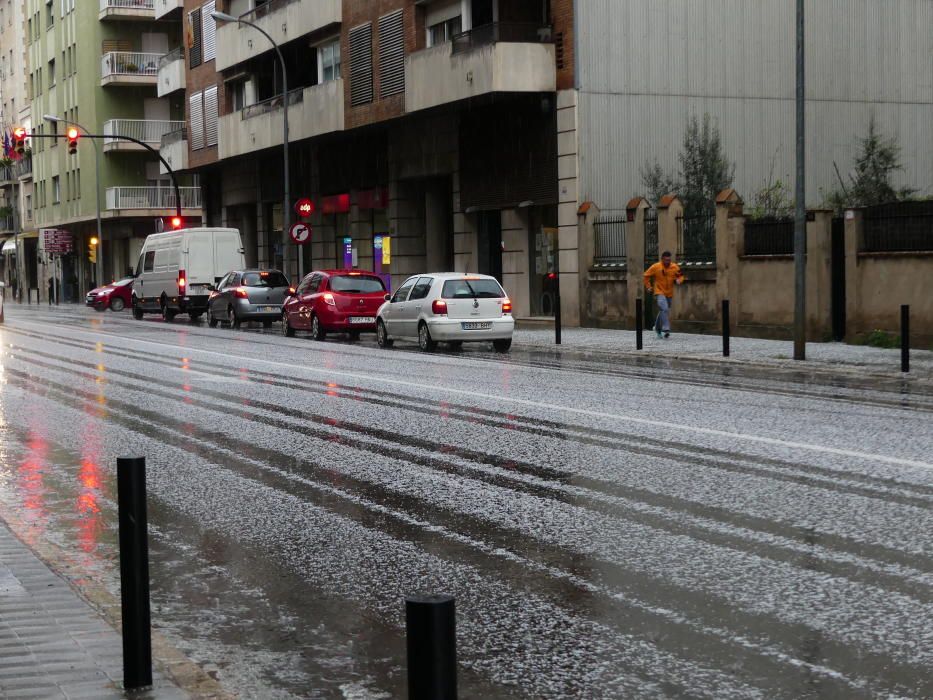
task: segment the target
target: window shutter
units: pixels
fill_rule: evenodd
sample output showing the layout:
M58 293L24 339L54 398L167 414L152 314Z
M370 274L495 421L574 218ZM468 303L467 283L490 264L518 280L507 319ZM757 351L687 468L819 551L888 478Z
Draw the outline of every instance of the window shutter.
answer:
M368 103L373 101L372 37L372 24L366 24L351 29L349 33L350 55L350 71L351 105L359 105Z
M204 118L205 146L215 146L218 142L218 88L215 86L210 88L205 89L203 93L204 103Z
M385 97L405 92L405 70L404 27L403 10L400 9L382 17L378 21L379 47L380 97Z
M206 62L215 59L216 55L216 21L210 16L215 9L215 0L204 4L201 9L202 29L201 37L202 51L202 62Z
M202 29L201 10L197 9L189 13L188 34L187 39L189 47L189 67L194 68L198 66L202 63Z
M204 147L204 118L202 101L203 97L203 92L199 92L192 94L189 98L189 142L191 150L197 150Z

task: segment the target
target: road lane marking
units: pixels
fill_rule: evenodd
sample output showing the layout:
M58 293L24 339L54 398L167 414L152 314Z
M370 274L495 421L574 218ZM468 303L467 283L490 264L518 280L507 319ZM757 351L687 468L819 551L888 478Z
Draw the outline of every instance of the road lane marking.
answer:
M75 328L80 333L98 336L103 335L134 343L168 348L190 354L195 352L210 356L262 363L266 365L286 368L292 372L297 370L321 375L351 378L360 381L372 381L421 389L430 392L444 391L477 399L512 403L550 411L555 411L628 422L651 427L690 432L701 435L742 440L759 444L809 451L832 455L873 461L896 466L933 470L933 463L878 454L750 434L728 431L644 418L627 414L612 413L560 405L513 397L507 397L445 386L441 387L371 374L341 370L300 366L290 363L158 341L139 339L105 331L93 332Z

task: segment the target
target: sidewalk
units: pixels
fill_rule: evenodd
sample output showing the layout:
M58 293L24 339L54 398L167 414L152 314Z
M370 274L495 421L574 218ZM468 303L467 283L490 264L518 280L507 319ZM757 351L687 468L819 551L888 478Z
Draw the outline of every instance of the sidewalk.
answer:
M0 519L0 698L123 698L129 695L122 690L122 636L104 621L98 612L34 555L11 531ZM154 686L144 691L131 693L134 698L155 698L168 700L190 697L154 669Z
M933 351L912 349L910 353L910 373L900 373L900 350L834 343L808 342L806 349L806 361L793 361L793 341L732 337L730 357L722 357L722 338L717 335L685 334L673 332L670 339L658 339L653 331L643 333L644 350L636 350L636 331L581 328L563 328L561 346L554 345L554 329L519 329L514 332L513 348L520 351L542 352L553 351L582 353L609 358L617 357L622 361L662 361L683 360L696 364L715 365L723 367L756 367L830 374L868 376L905 379L912 382L933 383Z

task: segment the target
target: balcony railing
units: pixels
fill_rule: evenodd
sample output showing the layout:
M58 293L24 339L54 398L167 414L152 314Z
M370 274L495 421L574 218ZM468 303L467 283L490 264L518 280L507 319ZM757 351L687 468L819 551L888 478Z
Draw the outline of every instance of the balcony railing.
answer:
M138 75L156 77L158 70L159 62L164 54L158 53L110 52L102 55L101 64L102 78L117 75L133 76Z
M252 21L262 18L289 4L299 0L269 0L269 1L247 12L240 15L241 19Z
M140 9L138 10L154 9L154 0L100 0L100 8L102 12L109 9Z
M174 190L171 186L165 187L139 186L110 187L106 191L106 206L108 210L131 209L175 209L176 203ZM201 208L201 187L180 187L181 205L182 209L196 209Z
M0 217L0 230L5 231L13 231L15 223L13 215L9 215Z
M159 144L164 135L184 127L184 121L138 120L129 120L120 119L106 121L103 126L104 144L119 143L126 143L115 135L128 136L147 143Z
M624 216L600 218L594 225L595 241L595 247L594 266L621 266L626 264L625 239L625 226L626 220Z
M452 39L452 53L456 54L470 51L476 48L500 42L521 43L552 43L552 30L550 26L533 23L509 22L499 22L480 26L456 35Z
M241 110L241 118L244 120L282 108L282 97L280 93L274 97L267 99L249 106ZM303 102L303 98L304 88L298 88L288 93L288 102L289 106Z
M165 148L173 144L187 140L187 130L185 126L182 127L169 132L164 133L161 138L160 144L160 148Z
M174 61L184 59L184 48L180 46L166 54L160 57L157 67L157 69L160 69Z

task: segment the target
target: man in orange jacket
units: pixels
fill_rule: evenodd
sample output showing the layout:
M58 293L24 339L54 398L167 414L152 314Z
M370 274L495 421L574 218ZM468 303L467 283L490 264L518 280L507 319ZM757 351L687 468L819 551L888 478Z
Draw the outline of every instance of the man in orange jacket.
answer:
M661 261L650 266L644 273L644 280L645 288L655 296L659 312L654 327L658 338L670 338L670 324L669 313L674 294L674 285L682 284L685 278L679 266L672 262L672 254L668 251L663 251Z

